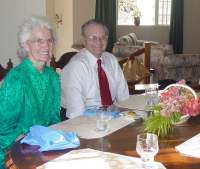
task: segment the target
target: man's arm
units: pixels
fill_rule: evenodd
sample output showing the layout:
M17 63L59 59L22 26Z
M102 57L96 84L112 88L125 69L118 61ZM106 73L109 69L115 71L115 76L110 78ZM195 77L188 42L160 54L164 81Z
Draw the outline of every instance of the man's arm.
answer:
M83 95L82 87L84 83L83 79L80 77L82 77L82 73L80 67L82 65L77 65L79 64L75 62L69 64L62 70L61 75L61 80L62 98L62 104L64 104L67 110L66 114L68 118L73 118L77 116L81 115L85 108L84 100Z

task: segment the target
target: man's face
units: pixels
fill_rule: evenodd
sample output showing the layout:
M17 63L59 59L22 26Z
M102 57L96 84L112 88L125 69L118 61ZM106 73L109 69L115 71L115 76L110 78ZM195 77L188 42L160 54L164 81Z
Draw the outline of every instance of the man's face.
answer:
M46 63L51 58L53 50L54 42L51 32L46 28L44 27L41 28L39 27L32 30L32 36L24 45L25 50L28 52L28 58L32 61L38 63Z
M108 38L103 27L103 26L96 24L92 24L88 26L85 32L84 40L84 44L85 48L89 50L92 54L98 58L99 58L104 51L105 51L107 44L107 38Z

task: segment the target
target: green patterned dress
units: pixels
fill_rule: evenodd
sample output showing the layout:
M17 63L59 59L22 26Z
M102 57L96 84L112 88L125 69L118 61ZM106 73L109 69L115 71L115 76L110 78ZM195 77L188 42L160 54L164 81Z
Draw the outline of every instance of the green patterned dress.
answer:
M30 127L35 124L38 124L46 126L59 122L60 120L59 112L60 108L60 82L58 74L53 71L50 67L45 66L43 72L40 72L35 68L30 60L26 58L23 62L16 67L11 70L7 75L0 89L0 169L4 169L4 155L6 150L10 148L12 144L19 135L27 133Z

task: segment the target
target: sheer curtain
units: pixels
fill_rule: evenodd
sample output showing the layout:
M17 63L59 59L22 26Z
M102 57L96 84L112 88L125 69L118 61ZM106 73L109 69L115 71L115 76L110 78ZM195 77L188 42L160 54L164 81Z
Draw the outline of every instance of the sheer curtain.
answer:
M169 43L173 45L174 52L177 53L182 53L183 49L183 27L184 9L184 0L172 0L171 22L170 25L170 41Z
M116 0L96 0L96 5L95 18L104 22L107 26L109 30L109 37L108 42L107 51L111 52L112 50L113 45L116 41L116 4L117 4Z

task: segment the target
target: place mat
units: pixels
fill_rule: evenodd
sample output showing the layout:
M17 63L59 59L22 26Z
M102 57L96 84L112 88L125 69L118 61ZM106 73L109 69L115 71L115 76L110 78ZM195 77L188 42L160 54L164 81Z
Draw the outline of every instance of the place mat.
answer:
M81 149L77 150L74 150L59 157L46 163L41 166L37 167L37 169L56 169L54 168L64 169L68 168L73 169L80 169L84 168L91 169L131 169L135 168L136 169L143 169L141 160L138 158L123 155L95 150L91 149ZM157 162L153 162L153 166L154 165L156 169L166 169L164 165L161 163Z
M100 138L110 134L122 128L135 121L134 118L130 118L126 116L121 116L112 119L108 122L109 126L107 131L97 131L96 128L96 116L90 116L92 117L84 116L78 116L78 117L64 121L60 123L50 126L52 128L57 130L68 131L72 131L76 132L79 137L82 138L87 139L91 139Z
M187 156L200 158L200 134L198 134L188 140L179 145L175 147L178 152Z
M146 111L147 108L145 107L146 103L146 97L143 93L143 95L139 94L141 95L130 95L129 99L122 101L117 102L113 103L118 107L125 108L132 110L137 110Z

